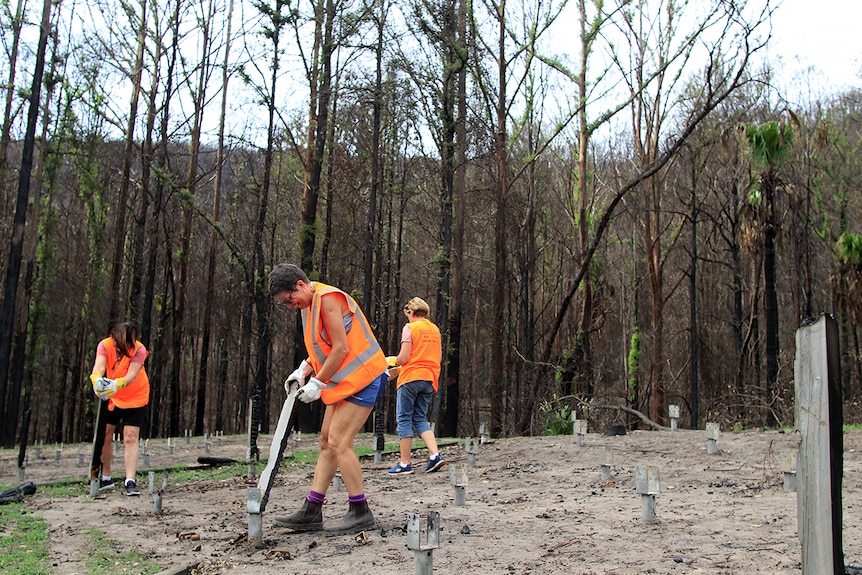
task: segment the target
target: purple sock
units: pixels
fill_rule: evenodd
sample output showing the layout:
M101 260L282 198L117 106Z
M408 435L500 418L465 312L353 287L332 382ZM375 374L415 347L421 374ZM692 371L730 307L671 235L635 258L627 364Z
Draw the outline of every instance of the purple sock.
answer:
M307 500L312 503L320 504L324 502L325 498L325 494L317 492L311 489L307 496Z
M364 492L358 495L350 495L348 498L349 503L358 504L360 504L366 502L366 496Z

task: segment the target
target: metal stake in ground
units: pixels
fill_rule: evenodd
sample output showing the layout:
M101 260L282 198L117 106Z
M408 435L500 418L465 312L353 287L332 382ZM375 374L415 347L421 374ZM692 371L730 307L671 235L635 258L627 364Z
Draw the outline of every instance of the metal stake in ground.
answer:
M476 457L479 452L479 441L473 438L467 437L469 438L465 438L464 449L468 456L468 465L470 468L475 467L476 463Z
M601 477L603 481L608 481L611 477L611 469L615 462L615 451L613 448L603 447L599 447L599 461L601 473Z
M407 548L414 551L416 575L433 575L433 550L439 547L439 539L440 521L439 512L429 510L427 518L426 545L421 544L421 529L420 514L408 513L407 536Z
M680 409L679 405L668 405L668 411L671 424L671 431L676 431L678 428L678 421L680 414Z
M466 491L466 487L468 484L468 473L467 466L464 464L457 465L453 464L450 467L450 482L454 489L454 504L457 506L465 506Z
M659 477L659 468L652 466L638 466L636 470L636 490L641 495L642 503L642 517L645 523L652 523L656 521L656 509L655 496L660 492Z
M796 483L797 461L798 449L783 449L779 455L779 464L784 477L784 482L783 484L785 492L792 492L796 491Z
M578 445L582 447L585 445L585 439L587 432L587 420L573 420L573 430L577 438Z
M712 455L718 453L717 442L720 433L719 424L712 422L706 422L707 450L707 454Z

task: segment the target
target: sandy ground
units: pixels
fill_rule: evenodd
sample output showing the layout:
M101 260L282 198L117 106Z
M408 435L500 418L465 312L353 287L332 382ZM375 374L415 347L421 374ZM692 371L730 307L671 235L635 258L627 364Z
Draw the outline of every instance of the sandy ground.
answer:
M785 490L778 457L782 450L797 446L798 435L776 431L720 434L717 454L708 454L705 432L639 431L612 437L588 433L582 446L574 437L539 437L498 440L481 445L472 468L464 450L453 443L442 451L449 464L436 473L391 477L385 472L396 456L387 456L379 463L363 459L366 492L377 521L376 528L359 535L325 536L322 532L297 534L274 525L271 517L294 511L309 488L311 468L288 464L281 469L263 517L263 543L256 546L245 540L248 529L246 502L249 483L243 466L236 466L237 476L226 480L169 485L163 497L163 512L155 515L144 468L141 474L142 497L124 497L118 489L104 498L90 498L82 481L80 496L60 499L37 493L27 504L49 523L52 555L59 575L81 574L88 549L87 528L94 526L142 553L171 573L223 574L402 574L415 572L415 553L406 547L407 513L440 513L439 547L431 553L435 573L611 575L658 574L801 574L801 552L797 532L797 493ZM862 528L858 519L862 503L862 432L847 432L845 436L845 472L843 494L845 563L862 561ZM41 460L31 451L26 478L38 484L87 474L87 465L79 463L77 446L65 447L59 462L54 459L54 447L44 447ZM163 439L149 442L151 468L194 462L205 452L203 438L193 438L187 446L182 439L171 456ZM637 466L658 467L661 491L655 498L655 522L645 521L641 497L634 486ZM244 459L244 437L228 437L212 444L211 456ZM330 489L324 512L325 522L337 520L346 510L346 492ZM0 455L0 484L16 484L15 453L4 450ZM468 471L464 505L457 505L449 471L451 466ZM600 447L614 448L615 460L609 480L602 480L599 465ZM299 450L315 446L316 438L302 435ZM115 573L136 573L136 566L117 564ZM425 453L417 453L413 464L424 469ZM260 446L266 453L270 437L263 437ZM370 435L357 439L371 445Z

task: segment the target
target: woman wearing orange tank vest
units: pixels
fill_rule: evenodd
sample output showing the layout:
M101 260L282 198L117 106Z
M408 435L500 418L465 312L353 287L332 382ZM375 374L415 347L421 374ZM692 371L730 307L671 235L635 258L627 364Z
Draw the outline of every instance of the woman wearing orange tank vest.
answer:
M414 297L405 305L404 312L408 321L402 330L401 345L398 356L391 356L386 359L390 367L400 367L397 382L396 402L397 428L400 444L400 462L388 471L391 476L412 474L411 454L414 431L424 442L429 452L429 459L424 472L435 472L446 463L440 455L434 432L427 420L427 414L433 395L437 392L442 359L441 335L437 326L428 319L430 308L422 298Z
M320 449L311 488L300 510L288 516L275 518L275 524L299 531L323 530L322 506L328 486L339 468L348 494L349 509L341 521L326 528L329 533L351 533L374 527L375 521L366 499L360 463L353 449L355 436L365 423L388 379L386 359L363 313L354 299L340 289L318 282L311 282L300 268L291 264L277 264L269 274L269 292L276 304L301 310L305 346L309 357L287 378L286 387L292 380L301 383L298 398L307 403L320 398L326 406L320 434Z
M124 322L113 325L110 335L98 344L95 360L90 377L95 393L103 400L108 400L108 411L105 438L101 454L102 472L100 491L112 490L114 485L111 475L111 463L113 451L113 435L118 425L122 422L125 471L124 494L137 497L140 493L135 481L139 452L138 442L141 428L145 420L150 388L148 378L143 364L149 352L138 339L138 330L135 324Z

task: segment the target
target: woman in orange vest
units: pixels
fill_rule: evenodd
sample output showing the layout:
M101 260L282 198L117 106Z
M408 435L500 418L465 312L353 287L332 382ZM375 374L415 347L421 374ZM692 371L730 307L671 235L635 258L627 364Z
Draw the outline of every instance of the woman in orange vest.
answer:
M427 420L428 409L438 388L442 354L441 335L437 326L428 319L430 308L422 298L414 297L405 305L404 312L408 320L402 331L401 344L398 356L386 358L390 367L400 367L397 380L396 396L397 429L400 442L400 462L388 471L391 476L412 474L411 457L412 443L414 431L424 442L429 452L429 460L425 469L425 473L436 471L446 463L440 455L433 430Z
M108 400L107 422L104 442L101 454L102 472L100 491L112 490L114 485L111 475L111 463L113 451L113 434L122 420L123 425L124 457L126 477L124 483L124 494L131 496L141 495L135 481L139 452L138 443L142 426L145 420L150 388L148 378L143 364L149 352L138 339L138 330L135 324L124 322L112 326L110 337L104 339L98 344L95 361L90 377L95 393L103 400Z
M299 511L287 517L275 517L275 524L299 531L323 530L322 506L328 486L339 468L348 494L349 508L342 521L325 529L332 533L352 533L373 527L375 522L364 492L361 466L353 448L355 436L365 423L388 379L386 359L363 313L353 298L337 288L318 282L311 282L300 268L291 264L279 264L274 267L269 276L269 292L276 304L301 310L305 346L309 357L287 378L286 386L294 380L302 384L297 397L306 404L320 398L326 406L320 434L320 451L315 470L311 489Z

